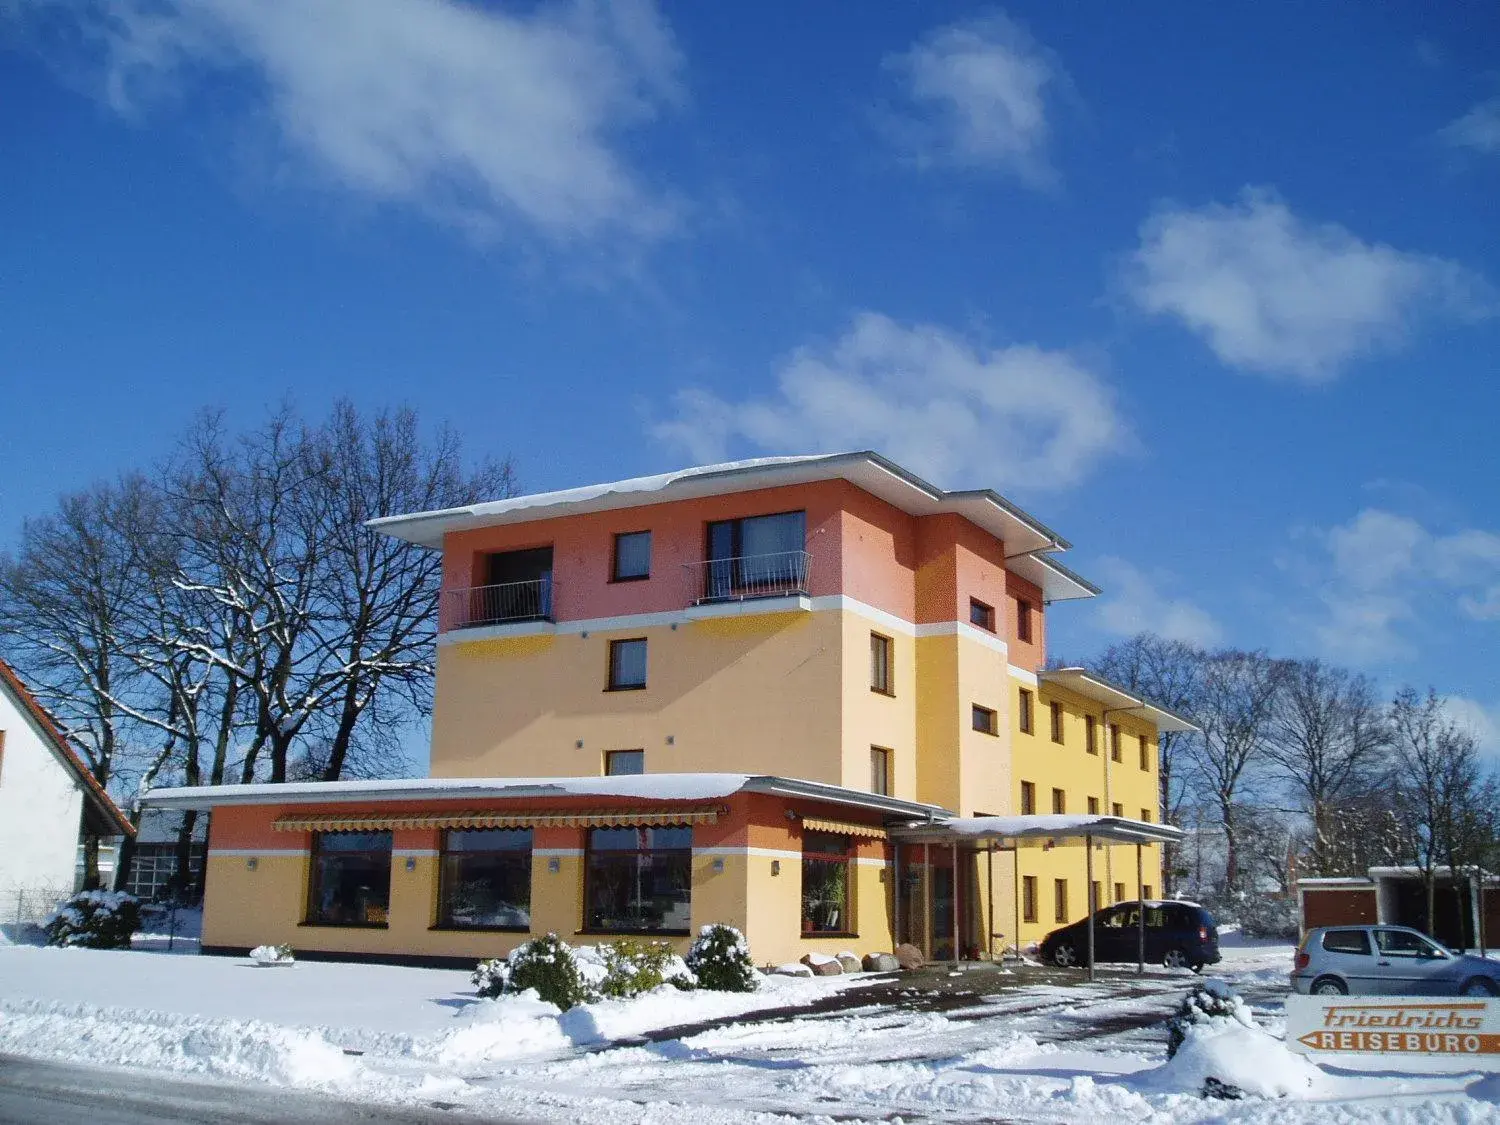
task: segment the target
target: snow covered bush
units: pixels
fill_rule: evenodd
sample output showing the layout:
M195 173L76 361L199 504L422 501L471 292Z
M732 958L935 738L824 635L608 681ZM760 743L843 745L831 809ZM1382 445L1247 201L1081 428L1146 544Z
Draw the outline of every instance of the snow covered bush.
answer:
M295 956L291 946L286 944L274 945L264 944L256 947L250 951L249 957L258 964L264 965L275 964L290 964L295 962Z
M686 991L695 988L696 978L668 942L625 939L605 945L600 950L605 972L599 986L600 993L609 998L630 998L669 983L680 990Z
M710 924L702 928L686 959L686 966L696 978L699 987L708 990L734 992L751 992L757 989L758 977L750 956L748 945L742 933L733 927L721 924Z
M492 958L481 960L471 975L471 981L480 997L490 999L497 998L505 992L509 976L509 967L505 958Z
M130 948L132 934L139 930L141 922L139 900L125 892L93 890L75 893L43 923L48 945L104 949Z
M1224 1029L1234 1024L1252 1028L1256 1027L1248 1005L1228 985L1221 981L1210 979L1199 983L1185 996L1168 1025L1168 1059L1175 1056L1193 1027L1213 1027Z
M586 979L580 968L578 953L553 932L519 945L504 960L492 959L481 962L470 978L481 996L494 998L506 993L518 993L534 988L540 998L565 1011L575 1006L598 999L597 985Z

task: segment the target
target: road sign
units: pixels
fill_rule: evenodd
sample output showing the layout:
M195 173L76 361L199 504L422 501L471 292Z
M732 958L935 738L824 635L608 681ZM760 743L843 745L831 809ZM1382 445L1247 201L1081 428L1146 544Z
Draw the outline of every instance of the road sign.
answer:
M1395 1069L1413 1069L1423 1071L1500 1071L1500 1001L1464 998L1308 996L1292 995L1286 1003L1286 1043L1288 1048L1316 1060L1340 1055L1346 1064L1352 1055Z

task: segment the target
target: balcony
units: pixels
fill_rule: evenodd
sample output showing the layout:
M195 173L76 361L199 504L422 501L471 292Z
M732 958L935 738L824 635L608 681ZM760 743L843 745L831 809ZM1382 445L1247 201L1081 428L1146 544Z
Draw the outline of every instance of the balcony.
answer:
M759 599L807 596L811 555L801 550L713 559L685 565L691 606L705 606Z
M531 622L551 622L553 610L553 582L550 575L534 579L460 589L442 590L439 614L439 628L442 633L454 630Z

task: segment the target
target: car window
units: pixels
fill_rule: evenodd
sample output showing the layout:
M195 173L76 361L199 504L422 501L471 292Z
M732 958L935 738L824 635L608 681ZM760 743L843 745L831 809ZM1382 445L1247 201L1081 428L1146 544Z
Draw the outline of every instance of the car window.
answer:
M1168 924L1167 913L1162 907L1156 906L1146 907L1146 928L1157 929L1164 928Z
M1421 935L1401 930L1377 929L1375 933L1376 943L1383 956L1416 957L1422 956L1435 957L1443 955L1442 951L1433 943Z
M1325 951L1349 954L1369 955L1370 951L1369 937L1364 930L1356 929L1347 930L1330 930L1324 933L1322 943Z
M1102 912L1100 919L1100 925L1107 928L1116 929L1123 928L1127 923L1127 913L1125 909L1117 907Z

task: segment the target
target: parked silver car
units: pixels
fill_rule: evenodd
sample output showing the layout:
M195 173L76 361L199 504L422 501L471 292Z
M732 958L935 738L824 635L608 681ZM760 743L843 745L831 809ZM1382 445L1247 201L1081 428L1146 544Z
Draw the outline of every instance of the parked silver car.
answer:
M1369 925L1314 928L1310 930L1297 951L1290 984L1297 993L1320 995L1445 995L1500 996L1500 962L1451 952L1417 930L1399 926Z

